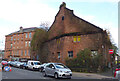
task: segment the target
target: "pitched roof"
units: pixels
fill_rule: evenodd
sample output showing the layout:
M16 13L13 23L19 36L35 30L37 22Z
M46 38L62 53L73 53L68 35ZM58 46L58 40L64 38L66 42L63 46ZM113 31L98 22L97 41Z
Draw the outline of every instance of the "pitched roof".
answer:
M7 36L10 35L17 33L21 33L33 31L38 28L36 27L32 27L28 28L24 28L22 32L19 31L21 30L14 32L13 32L7 35Z

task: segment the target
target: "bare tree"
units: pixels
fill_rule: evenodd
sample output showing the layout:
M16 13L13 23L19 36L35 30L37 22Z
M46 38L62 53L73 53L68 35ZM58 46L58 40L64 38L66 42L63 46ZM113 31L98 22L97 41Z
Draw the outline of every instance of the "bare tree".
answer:
M45 30L49 30L48 29L50 26L50 22L46 21L42 21L40 25L40 28L44 28Z

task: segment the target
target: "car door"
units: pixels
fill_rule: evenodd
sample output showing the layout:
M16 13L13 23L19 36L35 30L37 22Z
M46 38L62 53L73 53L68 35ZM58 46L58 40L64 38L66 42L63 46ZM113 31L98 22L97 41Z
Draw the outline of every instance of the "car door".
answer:
M32 62L31 61L30 68L33 69L34 63Z
M50 66L50 64L48 64L47 66L46 64L45 71L47 75L50 75L50 69L51 71Z
M53 64L51 64L50 67L50 75L53 76L54 76L55 70L55 68Z

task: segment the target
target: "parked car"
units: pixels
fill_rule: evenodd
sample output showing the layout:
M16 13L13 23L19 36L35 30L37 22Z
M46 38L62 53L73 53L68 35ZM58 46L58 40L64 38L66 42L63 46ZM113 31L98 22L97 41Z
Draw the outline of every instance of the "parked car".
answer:
M20 65L24 64L21 62L17 62L16 65L16 67L20 68Z
M12 66L16 67L17 65L17 61L13 61Z
M4 67L8 65L8 62L7 61L3 61L1 62L2 66L2 69L4 69Z
M2 65L7 65L9 63L6 61L2 61L2 63L1 61Z
M20 66L21 69L27 69L27 63L26 62L22 62L22 64Z
M115 70L114 74L114 78L120 80L120 67L117 67Z
M11 65L11 61L8 61L8 65Z
M42 73L44 69L46 64L48 63L44 63L40 65L40 69L39 69Z
M57 79L58 78L71 78L72 77L72 73L70 69L68 67L61 63L50 63L46 64L44 69L43 72L44 70L43 75L46 76L53 76Z
M11 67L12 66L14 65L14 61L12 61L9 63Z
M31 61L31 60L27 62L27 68L33 70L39 70L40 66L41 65L39 61Z

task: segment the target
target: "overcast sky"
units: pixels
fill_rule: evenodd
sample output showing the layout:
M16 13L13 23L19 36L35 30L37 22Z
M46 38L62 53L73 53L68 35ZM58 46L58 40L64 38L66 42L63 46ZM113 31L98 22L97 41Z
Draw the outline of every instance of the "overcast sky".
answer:
M84 19L85 20L94 24L95 25L101 27L99 28L107 29L111 32L114 43L118 45L118 0L0 0L0 49L4 49L5 41L5 35L6 35L13 32L18 31L20 26L23 26L23 28L34 27L39 27L41 22L49 22L50 26L53 23L55 16L57 13L59 9L59 7L62 2L66 2L66 7L72 10L74 10L74 14L79 17Z

